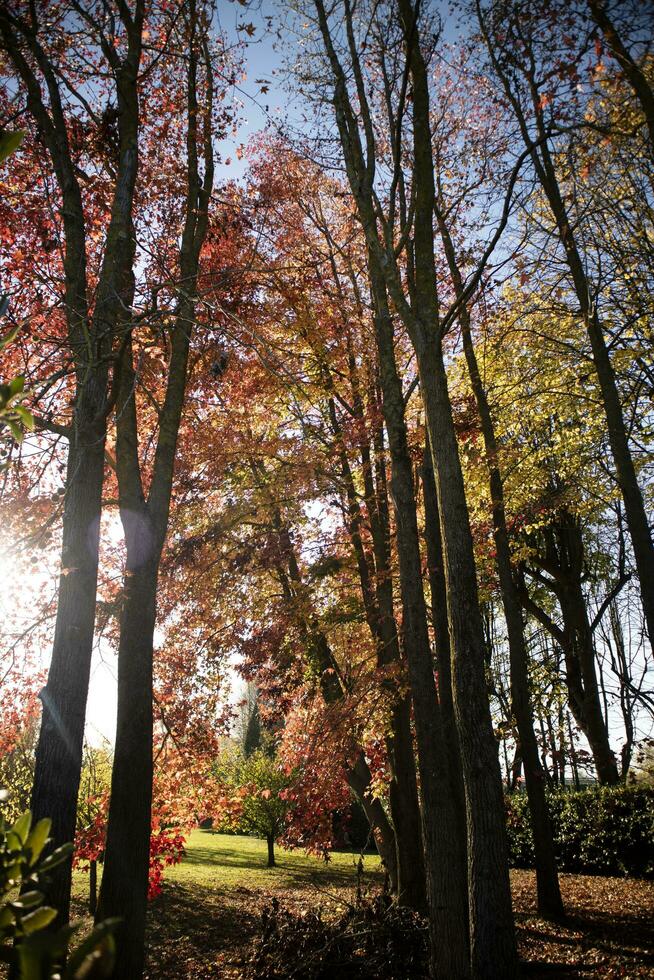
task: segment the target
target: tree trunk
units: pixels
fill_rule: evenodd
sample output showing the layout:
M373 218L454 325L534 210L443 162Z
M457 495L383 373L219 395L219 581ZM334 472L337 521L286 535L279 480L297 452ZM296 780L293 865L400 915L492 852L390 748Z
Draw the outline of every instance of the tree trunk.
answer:
M89 913L91 916L95 916L97 905L97 860L91 860L89 867Z
M393 348L393 327L386 301L385 287L374 257L369 255L373 291L375 328L379 353L384 417L387 428L392 466L391 485L396 514L396 532L403 614L403 634L415 720L422 803L422 821L430 928L432 968L435 976L469 977L469 954L466 924L466 900L464 852L451 791L451 782L440 708L437 698L424 598L412 469L407 443L402 387L397 372Z
M603 716L596 671L594 644L585 601L580 582L571 580L568 587L561 590L559 597L563 619L564 647L570 704L573 715L589 742L599 781L607 785L616 785L620 780L616 759L610 745L607 727Z
M423 457L422 476L425 519L425 533L432 616L438 673L438 697L442 715L453 798L459 825L464 828L466 820L465 799L460 750L454 710L450 656L450 639L447 612L447 599L437 494L430 448L428 440ZM462 844L465 849L466 842L463 838Z
M118 658L118 714L105 859L96 920L118 915L123 920L117 931L117 953L114 980L137 980L143 973L145 954L144 943L148 885L153 763L152 756L153 717L152 712L152 660L156 607L157 565L146 551L153 546L150 523L135 514L131 551L142 556L142 562L133 559L129 562L124 582Z
M159 565L168 527L179 431L186 391L190 342L195 322L195 306L200 253L205 241L214 174L213 141L213 67L206 36L200 36L195 1L191 0L186 8L189 31L187 54L186 157L187 196L179 256L180 289L170 338L168 374L147 501L144 492L135 391L136 381L131 340L125 344L117 416L116 462L120 510L127 550L127 564L123 587L118 662L118 714L104 870L99 900L99 916L116 915L124 919L117 934L117 953L114 980L137 980L143 972L151 825L153 765L153 646ZM206 85L203 105L197 103L198 57L202 54ZM198 160L201 145L205 173L201 181ZM203 139L198 138L198 122L203 117Z
M391 779L389 789L389 802L396 840L398 876L398 903L423 912L426 904L426 886L422 834L413 740L411 728L411 702L409 696L403 695L396 679L386 684L392 703L390 737L386 739ZM393 664L406 666L402 660L394 608L393 581L387 491L385 482L373 499L372 480L368 479L366 497L371 515L376 574L375 579L378 616L377 640L378 644L378 664L383 669ZM370 469L364 466L364 478ZM382 458L380 466L386 465Z
M275 867L274 840L274 836L268 835L266 839L267 841L267 867L271 868Z
M334 82L334 108L350 186L367 239L371 276L381 278L408 331L418 359L419 373L436 472L446 573L455 713L459 731L467 806L471 958L467 954L464 896L460 871L462 848L455 844L460 828L454 825L442 723L436 694L425 612L410 460L401 442L405 440L403 394L392 355L392 323L376 309L377 344L381 334L390 335L390 355L380 359L384 407L393 464L393 494L396 505L404 636L414 708L423 806L423 828L430 914L431 972L440 977L468 977L471 966L474 977L514 978L518 968L509 883L502 786L486 688L483 643L471 534L442 355L433 232L434 182L428 71L421 48L418 7L409 0L399 0L397 10L406 48L406 64L411 83L412 163L412 215L409 280L407 285L398 266L393 237L396 229L382 216L374 192L376 154L375 134L349 2L342 5L350 64L346 73L335 48L323 0L314 0L319 26ZM356 111L348 94L351 76L356 86L358 103ZM393 456L392 429L396 439L397 457ZM443 871L449 865L449 880Z
M391 714L391 738L388 746L392 777L389 787L389 805L394 828L397 854L397 903L422 912L426 906L426 886L421 822L410 715L411 705L409 697L403 697L394 704Z
M74 840L86 708L94 632L100 523L106 431L108 368L114 334L134 256L130 222L138 162L139 109L136 82L140 59L143 10L140 0L125 26L128 40L126 55L116 69L116 95L119 107L119 157L111 210L92 318L89 314L84 210L77 173L71 155L61 97L53 69L39 43L35 10L32 29L23 36L43 74L50 104L46 110L42 100L41 85L17 45L16 21L8 22L0 11L0 29L12 60L28 91L28 105L49 152L61 194L65 242L64 270L67 338L75 369L76 393L68 456L63 521L61 567L52 658L45 687L41 694L43 712L36 754L31 808L35 822L44 817L52 818L51 848ZM69 920L71 862L67 861L54 870L45 889L48 902L59 911L57 925Z
M35 822L45 817L52 819L51 837L56 846L73 840L75 835L77 802L82 762L83 740L94 631L102 486L104 474L104 425L82 429L81 425L69 448L63 528L62 563L52 659L46 685L40 695L43 706L40 734L37 746L31 807ZM71 862L67 861L52 872L46 891L48 902L60 911L58 922L68 922L71 884ZM90 393L83 393L78 413L93 411L88 405Z
M577 519L565 509L558 511L557 524L543 531L544 553L536 556L535 561L549 573L549 578L533 573L555 593L561 610L562 627L556 626L535 603L526 600L527 606L544 624L563 651L569 702L573 716L589 742L600 782L610 784L619 782L618 766L610 745L608 732L602 709L596 670L593 630L589 621L586 601L583 590L584 546L581 527Z
M370 795L368 791L371 781L371 775L362 751L358 756L354 766L347 766L345 772L345 778L352 792L363 808L375 838L375 842L383 865L388 875L391 891L397 894L398 887L397 851L394 830L389 821L383 806L378 798Z
M472 977L501 979L517 976L517 959L509 879L502 782L485 681L485 647L478 599L473 547L457 444L440 344L433 340L417 348L421 386L437 484L447 588L448 617L452 649L452 676L455 714L459 736L467 810L468 884Z
M459 317L468 372L481 424L489 478L496 560L503 609L507 628L510 664L512 710L515 716L525 777L534 845L538 910L544 916L561 917L564 913L558 877L553 839L545 790L545 782L538 751L530 699L527 647L525 643L521 603L513 572L504 501L504 486L499 464L499 452L492 415L479 369L473 343L468 310L463 308ZM439 221L458 295L462 295L463 285L455 260L453 246L443 222Z

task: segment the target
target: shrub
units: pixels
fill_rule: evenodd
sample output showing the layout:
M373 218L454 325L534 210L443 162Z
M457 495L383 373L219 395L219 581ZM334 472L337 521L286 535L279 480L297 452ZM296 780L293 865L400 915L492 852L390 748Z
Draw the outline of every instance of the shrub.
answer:
M350 980L392 980L399 977L410 977L415 980L428 977L427 929L423 920L414 911L394 905L388 895L382 894L359 901L333 920L324 920L319 910L298 915L281 908L276 900L263 913L261 935L245 973L247 980L329 980L335 977L346 977Z
M614 787L594 787L572 792L563 789L549 790L547 795L559 870L581 873L654 878L654 788L642 786ZM533 866L533 844L526 793L516 793L506 798L507 825L511 862L516 868Z
M60 848L45 858L41 857L44 848L49 842L50 821L45 818L32 827L31 815L28 811L10 825L0 816L0 961L10 965L13 974L24 980L44 980L49 977L65 980L90 980L111 975L114 956L114 942L111 934L118 920L107 920L96 928L75 950L68 947L77 926L66 926L56 931L49 929L56 917L56 910L45 905L42 888L50 871L71 857L72 843Z

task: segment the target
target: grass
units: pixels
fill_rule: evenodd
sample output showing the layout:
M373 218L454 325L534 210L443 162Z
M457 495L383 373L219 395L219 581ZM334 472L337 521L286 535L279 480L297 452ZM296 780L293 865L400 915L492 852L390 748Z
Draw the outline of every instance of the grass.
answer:
M286 891L296 889L304 890L314 887L326 889L355 887L358 863L360 856L358 852L333 852L328 862L308 855L301 851L288 851L275 847L276 868L267 868L267 846L265 841L248 836L219 834L209 830L194 830L187 841L185 858L181 864L166 870L166 880L188 886L192 885L226 891L239 888L261 891ZM365 874L380 878L380 861L378 855L366 854L363 859Z
M165 869L165 882L191 888L209 889L223 893L235 890L247 890L267 893L311 890L350 889L356 887L359 852L351 851L331 852L329 861L307 855L302 851L288 851L275 846L276 868L267 868L267 843L251 836L219 834L211 830L195 829L186 841L186 855L181 864ZM367 853L362 857L365 878L381 884L380 860L377 854ZM84 901L88 893L88 873L76 872L73 879L73 896Z

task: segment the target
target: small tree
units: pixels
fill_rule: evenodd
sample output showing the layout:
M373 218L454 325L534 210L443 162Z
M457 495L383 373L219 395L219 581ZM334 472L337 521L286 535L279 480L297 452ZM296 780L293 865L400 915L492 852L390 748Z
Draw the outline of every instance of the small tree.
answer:
M266 839L268 847L267 867L275 867L274 843L283 831L290 804L286 798L286 790L290 787L292 780L279 762L264 751L256 750L246 757L239 754L221 759L217 767L217 775L220 782L232 792L232 798L237 797L239 804L222 821L222 827L258 835Z

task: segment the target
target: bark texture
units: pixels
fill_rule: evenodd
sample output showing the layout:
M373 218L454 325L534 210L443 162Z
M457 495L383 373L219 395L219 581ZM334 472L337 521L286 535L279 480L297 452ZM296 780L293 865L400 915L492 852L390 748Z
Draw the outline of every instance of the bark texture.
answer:
M512 709L516 722L522 762L524 769L533 837L537 885L538 910L544 916L561 917L564 912L557 871L553 838L545 792L545 776L541 765L532 712L528 668L528 655L522 619L522 607L517 583L513 573L504 499L504 486L499 460L499 451L493 418L478 364L472 336L470 312L463 303L459 316L465 359L482 431L488 472L497 570L508 637ZM436 216L457 299L463 300L464 285L453 242L444 215L437 206Z

